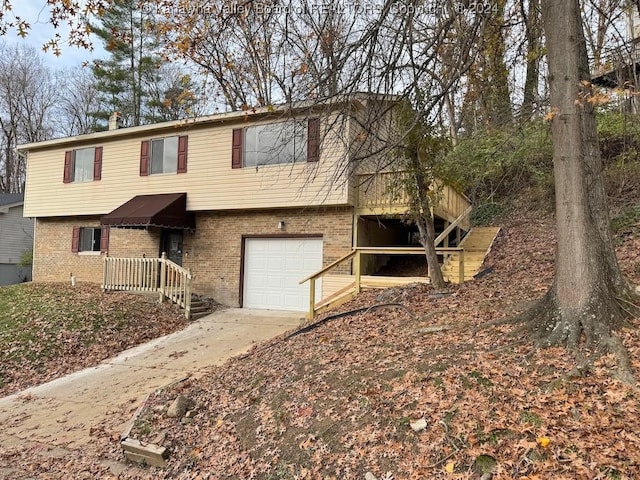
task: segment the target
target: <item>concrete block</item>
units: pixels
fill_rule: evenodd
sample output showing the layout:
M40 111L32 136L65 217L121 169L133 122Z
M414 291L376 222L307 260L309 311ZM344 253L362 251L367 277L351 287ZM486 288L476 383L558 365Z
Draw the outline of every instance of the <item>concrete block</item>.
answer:
M152 466L163 467L167 466L168 451L166 448L153 444L144 444L137 440L128 438L121 442L125 457L129 460L134 462L141 463Z

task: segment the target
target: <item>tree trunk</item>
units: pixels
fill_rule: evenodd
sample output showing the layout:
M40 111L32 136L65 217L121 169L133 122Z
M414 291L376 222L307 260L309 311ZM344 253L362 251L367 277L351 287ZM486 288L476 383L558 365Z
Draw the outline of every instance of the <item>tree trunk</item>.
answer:
M532 312L531 329L543 345L566 345L571 348L576 347L584 336L587 344L610 348L612 344L611 330L623 326L626 313L619 305L617 298L630 293L618 266L609 230L609 220L601 173L601 161L593 107L589 100L591 89L587 54L578 0L541 0L548 55L556 203L557 241L555 280L545 298Z
M537 99L541 50L540 45L541 35L539 5L539 0L529 0L528 6L528 10L525 14L524 0L520 0L523 18L525 18L525 25L527 42L525 83L524 87L522 108L520 114L520 118L525 121L530 120L536 109L536 103Z
M414 178L416 191L415 199L417 202L413 209L416 213L416 222L419 232L420 242L424 248L428 267L428 273L431 285L438 289L446 288L446 286L438 260L435 244L435 231L434 220L431 208L431 203L428 194L430 186L430 181L422 170L423 166L419 152L416 157L412 159L412 174Z

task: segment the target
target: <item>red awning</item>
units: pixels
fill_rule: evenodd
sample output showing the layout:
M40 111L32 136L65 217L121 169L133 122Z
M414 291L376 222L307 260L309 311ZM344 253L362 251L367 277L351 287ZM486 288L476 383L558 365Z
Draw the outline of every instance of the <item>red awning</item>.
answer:
M156 227L180 229L195 229L195 217L193 213L186 211L186 193L172 193L170 194L140 195L133 198L100 219L102 224L117 227L147 227L152 226Z

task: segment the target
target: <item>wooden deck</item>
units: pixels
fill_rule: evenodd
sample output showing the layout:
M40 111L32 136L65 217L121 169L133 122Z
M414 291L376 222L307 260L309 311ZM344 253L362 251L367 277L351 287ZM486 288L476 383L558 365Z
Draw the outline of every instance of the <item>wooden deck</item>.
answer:
M316 293L321 291L321 300L310 302L308 317L312 318L322 312L335 307L351 299L363 289L398 287L416 283L430 283L430 279L426 276L422 277L397 277L366 275L360 275L361 255L424 255L423 248L407 247L358 247L348 254L301 281L300 284L310 281L310 299L316 299ZM457 284L472 279L480 270L486 256L490 250L499 231L497 227L472 228L458 247L448 248L436 248L437 252L444 257L443 272L446 281ZM334 273L334 269L340 265L353 260L353 275Z
M401 215L407 213L409 206L409 198L406 192L399 186L403 181L402 177L406 176L406 172L379 172L377 173L357 175L355 193L356 214L362 216ZM451 223L466 211L471 205L470 200L464 195L456 191L453 187L446 185L437 185L441 192L439 201L433 208L433 214ZM469 230L468 216L460 227L465 230Z

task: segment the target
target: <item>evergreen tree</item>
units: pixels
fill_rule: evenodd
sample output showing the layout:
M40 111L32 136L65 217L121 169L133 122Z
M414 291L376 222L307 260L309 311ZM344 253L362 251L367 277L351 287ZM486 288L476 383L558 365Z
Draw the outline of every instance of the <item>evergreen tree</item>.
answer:
M96 61L92 68L96 80L95 87L101 94L101 100L108 110L101 110L93 113L100 122L106 122L113 111L119 112L124 126L136 126L144 122L151 88L158 80L158 74L161 61L158 51L157 37L154 33L154 13L146 9L141 9L138 0L114 0L111 6L100 18L100 25L91 26L92 32L101 40L110 56L108 59Z

